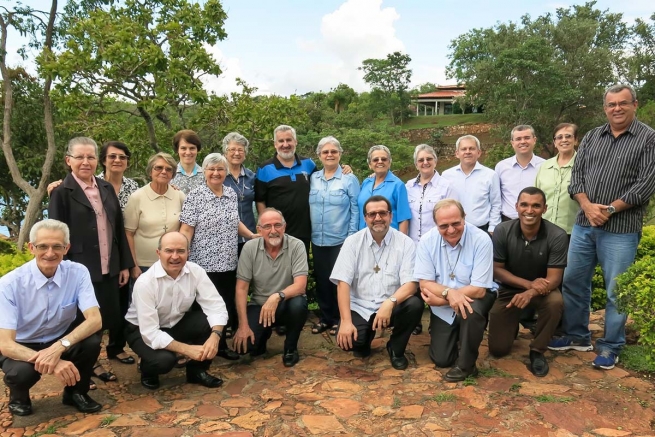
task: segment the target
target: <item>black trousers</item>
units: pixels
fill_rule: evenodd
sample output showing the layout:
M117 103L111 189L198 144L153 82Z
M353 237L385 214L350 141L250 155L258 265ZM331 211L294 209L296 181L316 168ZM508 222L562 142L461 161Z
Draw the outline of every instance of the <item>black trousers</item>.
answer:
M174 352L164 349L153 349L144 342L138 327L130 323L126 323L126 335L127 341L131 348L141 359L141 370L143 376L149 376L165 374L171 371L177 362L177 358ZM196 311L188 311L174 327L160 329L168 334L175 340L190 345L203 345L211 333L211 328L204 313ZM209 369L212 360L198 361L190 359L186 366L188 372L200 371Z
M390 323L393 329L389 342L390 347L397 357L403 355L410 338L413 330L420 321L424 308L424 304L423 300L413 295L395 307L392 311ZM371 344L375 336L375 332L372 328L377 313L372 314L368 321L354 311L351 311L352 322L357 330L357 340L353 342L353 352L357 355L362 357L369 356L371 349Z
M120 320L117 327L109 330L108 344L106 345L107 356L111 358L123 352L126 344L124 324L126 323L124 318L129 308L130 300L131 288L129 283L118 289L119 296Z
M496 298L495 293L487 290L485 296L479 299L475 299L471 304L473 314L467 313L466 320L458 314L451 325L431 313L430 320L430 347L429 354L431 359L437 367L450 367L456 365L464 370L470 370L475 366L479 353L479 347L485 331L488 319L488 315Z
M225 335L225 331L228 326L232 328L234 332L238 324L238 318L235 301L236 275L236 270L232 271L222 272L207 272L209 278L217 289L219 294L225 303L229 318L228 322L223 330L223 335L219 342L219 350L223 350L227 348L227 340Z
M307 319L308 311L307 299L306 295L301 295L280 302L276 310L274 326L285 326L287 331L284 343L284 350L296 350L302 329ZM259 319L262 307L259 305L248 305L247 310L247 317L249 326L255 336L255 343L248 342L248 348L247 352L254 356L260 355L266 352L266 344L272 334L272 326L266 327L259 323Z
M71 361L78 370L81 379L73 386L67 386L64 390L73 393L85 394L89 391L90 379L93 371L93 367L99 355L101 339L100 334L96 333L73 345L61 355L61 359ZM35 370L34 364L16 360L0 355L0 367L4 373L4 382L9 389L13 398L25 401L29 400L29 390L41 379L41 374ZM58 340L42 343L18 343L35 351L39 351L49 347ZM66 332L72 332L72 328Z
M339 312L337 300L337 286L330 281L330 277L340 251L342 245L332 246L319 246L312 244L312 249L314 264L314 270L316 281L316 291L317 299L321 313L321 317L320 321L331 327L338 324L339 320Z

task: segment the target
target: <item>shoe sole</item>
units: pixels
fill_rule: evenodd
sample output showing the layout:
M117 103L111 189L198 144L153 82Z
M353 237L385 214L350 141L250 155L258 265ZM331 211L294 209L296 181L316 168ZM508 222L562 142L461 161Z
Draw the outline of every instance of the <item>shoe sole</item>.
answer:
M549 351L550 350L557 351L563 351L572 350L584 352L592 351L593 350L593 346L592 345L584 346L576 346L570 345L572 346L554 347L548 346Z

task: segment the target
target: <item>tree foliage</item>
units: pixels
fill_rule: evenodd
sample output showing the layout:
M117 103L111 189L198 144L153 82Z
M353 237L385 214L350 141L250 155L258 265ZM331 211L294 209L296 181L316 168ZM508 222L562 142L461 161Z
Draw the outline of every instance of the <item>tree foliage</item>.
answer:
M630 68L631 81L637 85L639 89L638 95L640 103L645 103L649 101L655 101L655 12L650 18L650 23L640 18L637 19L633 29L634 38L631 45L632 53L629 64Z
M596 9L594 1L568 8L559 8L554 15L548 14L533 19L528 15L523 16L520 23L502 23L486 29L474 29L453 40L450 45L450 63L447 69L448 75L466 84L468 99L473 99L476 105L483 105L487 116L507 132L517 124L530 124L535 127L539 140L550 142L551 129L560 122L572 122L578 124L583 132L601 122L602 112L601 108L604 89L620 80L625 72L624 51L630 35L629 29L622 20L622 15Z

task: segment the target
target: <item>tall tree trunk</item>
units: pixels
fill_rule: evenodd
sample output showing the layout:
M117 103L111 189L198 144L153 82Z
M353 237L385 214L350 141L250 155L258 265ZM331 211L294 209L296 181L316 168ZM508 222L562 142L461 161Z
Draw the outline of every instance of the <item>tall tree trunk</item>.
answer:
M141 116L145 121L148 133L150 144L153 149L155 153L159 153L161 151L158 146L154 124L152 116L143 108L139 106L136 106Z

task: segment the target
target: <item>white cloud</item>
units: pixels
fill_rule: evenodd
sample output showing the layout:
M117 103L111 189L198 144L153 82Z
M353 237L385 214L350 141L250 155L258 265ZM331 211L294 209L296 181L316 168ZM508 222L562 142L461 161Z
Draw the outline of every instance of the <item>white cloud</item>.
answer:
M233 92L240 92L241 88L236 84L236 79L240 78L246 82L249 86L256 86L258 89L258 94L270 94L270 87L267 79L255 73L251 74L242 69L240 59L236 57L225 56L222 51L216 46L212 46L206 45L205 48L220 65L222 72L221 76L206 76L202 78L206 90L211 93L212 92L218 95L228 95Z

